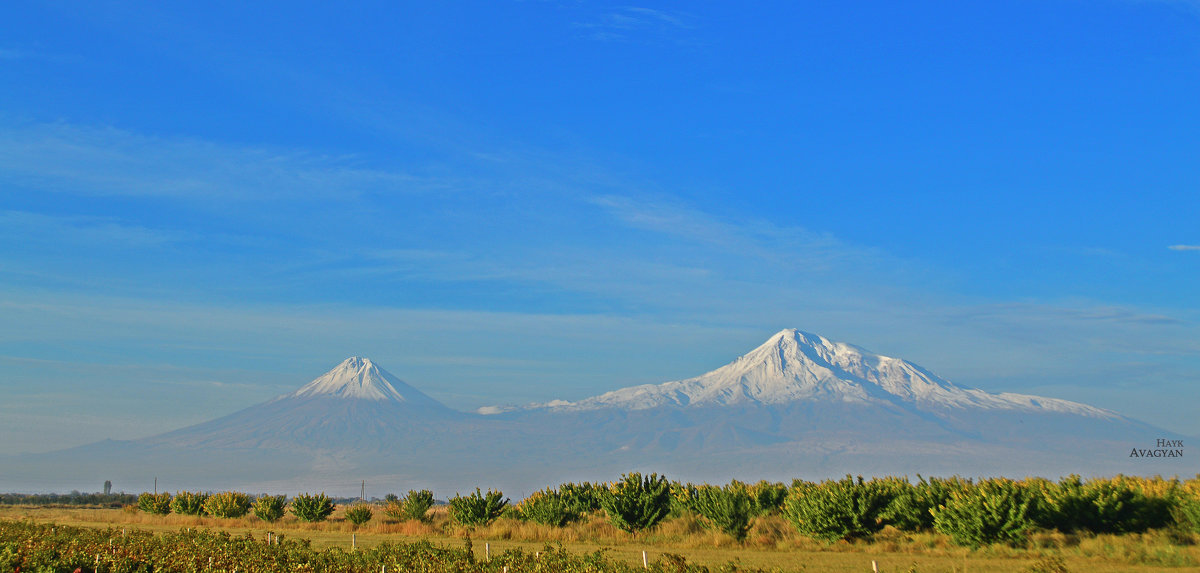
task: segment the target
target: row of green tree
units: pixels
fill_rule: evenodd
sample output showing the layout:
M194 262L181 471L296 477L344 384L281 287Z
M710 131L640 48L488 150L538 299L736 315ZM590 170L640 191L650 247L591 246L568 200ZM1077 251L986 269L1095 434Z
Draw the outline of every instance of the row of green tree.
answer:
M305 522L317 522L326 520L335 510L334 499L323 494L299 494L288 501L285 495L262 495L254 497L244 493L232 491L212 493L181 491L172 496L169 492L155 493L143 493L137 497L137 510L156 515L178 514L200 516L204 515L222 518L241 518L251 513L265 522L275 522L288 513ZM430 490L410 491L403 499L391 494L387 495L384 511L392 518L398 520L428 520L428 510L436 503ZM355 503L345 511L346 519L357 525L368 522L373 514L372 505L365 503Z
M1085 480L1073 474L1056 482L1041 478L1011 479L918 478L916 484L905 478L889 477L864 480L861 476L818 482L795 480L790 486L765 481L752 485L735 481L723 486L669 482L662 476L630 474L611 484L568 484L537 492L513 508L517 517L558 527L601 509L613 524L631 533L650 528L667 516L689 512L700 516L706 525L744 541L754 517L773 513L783 515L801 534L827 541L868 537L889 525L903 531L936 531L947 535L957 544L975 546L1000 542L1021 545L1034 530L1087 531L1098 533L1133 533L1171 526L1200 532L1200 478L1186 481L1122 476Z
M54 493L44 494L32 494L4 493L0 494L0 505L25 505L48 506L59 505L104 507L119 508L136 502L137 495L124 493L87 493L75 491L65 494Z
M512 507L501 491L480 491L449 498L449 515L454 522L470 527L484 525L503 516L559 527L600 513L615 526L633 534L653 527L670 515L695 514L707 526L744 541L756 516L780 514L805 536L828 541L869 537L888 525L904 531L936 531L947 535L958 544L975 546L1000 542L1020 545L1036 529L1104 533L1132 533L1170 526L1200 532L1200 477L1189 480L1119 476L1086 480L1072 475L1056 482L1041 478L1007 479L922 478L914 483L905 478L889 477L864 480L861 476L818 482L794 480L791 485L764 481L752 485L736 481L723 486L674 482L656 474L628 473L612 483L568 483L538 491ZM146 512L241 517L251 511L263 521L277 521L287 510L303 521L324 521L335 507L325 495L300 494L287 503L284 496L261 496L256 499L234 491L215 494L182 492L175 495L144 493L138 499L139 508ZM394 520L427 520L435 499L429 490L412 491L402 498L388 494L382 511ZM358 502L345 510L346 519L358 525L371 520L374 505Z

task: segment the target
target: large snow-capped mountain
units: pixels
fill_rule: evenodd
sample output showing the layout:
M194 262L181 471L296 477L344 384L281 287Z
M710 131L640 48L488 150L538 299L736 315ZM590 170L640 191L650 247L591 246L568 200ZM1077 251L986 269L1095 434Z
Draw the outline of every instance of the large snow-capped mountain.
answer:
M851 344L831 341L821 336L794 329L785 329L772 336L763 344L729 364L697 377L684 380L624 388L575 402L555 401L533 406L561 411L613 408L640 410L663 407L701 407L755 405L781 405L801 401L817 401L874 404L908 403L924 410L947 408L1051 412L1112 419L1119 416L1113 412L1066 400L1011 393L990 393L980 390L960 387L907 360L878 355Z
M367 358L352 357L295 391L204 423L133 441L106 441L59 452L0 459L0 490L42 488L61 475L84 481L63 482L56 489L84 488L109 478L121 485L156 476L173 488L232 489L293 493L307 489L356 493L363 478L391 492L428 487L441 497L476 487L497 487L514 496L565 481L608 480L626 471L657 471L685 481L711 481L839 477L846 473L907 475L1041 475L1135 473L1181 473L1180 460L1130 459L1130 449L1152 447L1155 439L1183 437L1105 410L1065 400L962 388L915 364L789 328L722 368L685 380L626 388L574 402L559 401L522 408L491 408L486 415L455 411L382 369Z

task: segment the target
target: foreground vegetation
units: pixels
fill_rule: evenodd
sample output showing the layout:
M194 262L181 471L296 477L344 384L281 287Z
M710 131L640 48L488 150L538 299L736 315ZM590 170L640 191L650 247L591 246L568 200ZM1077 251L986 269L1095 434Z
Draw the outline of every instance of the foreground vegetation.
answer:
M670 482L660 476L630 474L611 484L566 484L537 492L516 505L495 490L454 496L446 506L434 507L431 491L411 491L404 497L389 495L383 504L358 502L337 509L325 495L301 494L288 502L281 496L250 497L236 492L147 494L123 511L59 509L57 513L28 512L16 515L82 525L129 524L173 535L181 528L217 528L239 535L287 535L326 549L393 547L397 536L438 541L444 550L464 550L468 539L486 543L493 558L508 551L543 553L547 543L564 545L572 555L587 555L600 548L610 549L611 562L640 567L642 549L665 570L731 569L736 558L746 567L786 570L860 570L874 560L895 570L956 571L969 559L972 571L1130 571L1145 567L1195 567L1200 561L1197 533L1200 528L1200 480L1125 477L1085 480L1073 476L1054 482L1042 479L919 479L915 484L899 478L830 480L823 482L699 485ZM682 563L673 553L688 556Z

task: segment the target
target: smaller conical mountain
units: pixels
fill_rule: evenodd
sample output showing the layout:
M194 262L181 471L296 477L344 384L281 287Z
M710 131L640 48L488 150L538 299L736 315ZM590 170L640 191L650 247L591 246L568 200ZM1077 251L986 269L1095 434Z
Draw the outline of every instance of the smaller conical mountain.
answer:
M313 448L356 449L376 451L397 447L393 439L404 435L409 443L420 442L437 433L437 423L462 415L377 366L369 358L351 357L296 391L217 419L150 438L145 440L185 446L205 445L213 447L252 448L266 447L305 450Z
M446 408L442 404L405 383L393 375L375 365L369 358L350 357L331 370L292 393L282 396L276 400L319 397L329 397L378 401L394 401L423 407Z
M706 407L764 405L784 405L799 402L827 402L868 405L899 405L921 410L970 409L1057 413L1109 419L1119 417L1113 412L1066 400L1011 393L990 393L980 390L960 387L911 362L872 353L854 345L834 341L796 329L785 329L772 336L763 344L727 365L697 377L684 380L625 388L575 402L556 401L540 406L561 411L613 408L640 410L662 407Z

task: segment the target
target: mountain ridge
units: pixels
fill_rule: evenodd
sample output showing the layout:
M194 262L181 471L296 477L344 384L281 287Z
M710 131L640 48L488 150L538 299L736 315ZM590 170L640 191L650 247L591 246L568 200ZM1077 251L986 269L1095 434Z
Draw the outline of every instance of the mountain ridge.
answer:
M796 329L784 329L771 336L766 342L728 364L696 377L658 384L648 384L623 388L574 402L556 400L522 408L573 411L607 408L645 409L665 406L684 407L733 405L742 403L781 404L804 400L907 404L922 410L966 408L1057 412L1111 419L1121 417L1117 413L1088 405L1061 399L1012 393L991 393L977 389L960 387L909 361L872 353L860 347ZM507 410L499 407L484 407L478 413L499 413Z

